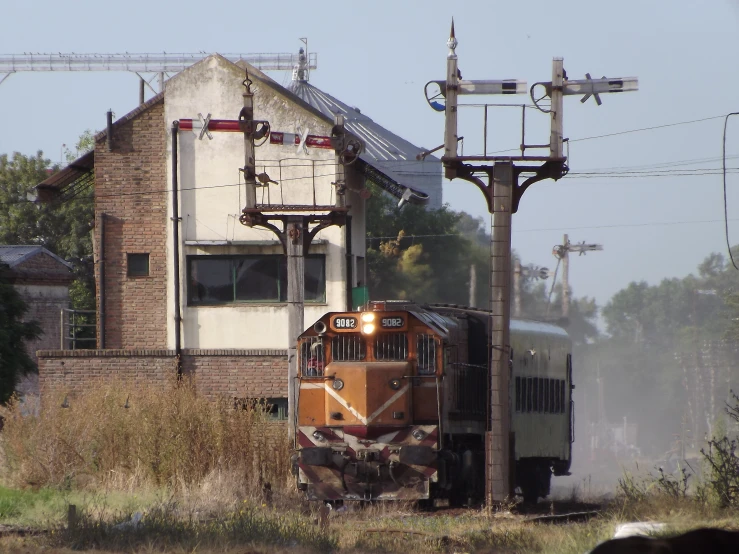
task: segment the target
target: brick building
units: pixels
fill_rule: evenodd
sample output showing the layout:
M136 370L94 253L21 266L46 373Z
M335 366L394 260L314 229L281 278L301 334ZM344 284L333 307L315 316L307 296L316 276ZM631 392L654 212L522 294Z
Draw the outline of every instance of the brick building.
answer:
M39 338L26 344L27 351L38 364L35 351L60 348L61 341L61 330L60 319L61 311L69 307L69 286L74 279L71 265L45 248L35 245L0 245L0 264L7 266L7 277L26 303L28 310L24 318L27 321L36 320L41 326L42 334ZM38 375L29 375L22 380L18 387L19 395L38 394Z
M138 382L160 381L176 365L193 376L203 394L248 398L271 398L281 405L287 388L287 310L285 292L285 259L281 244L271 231L238 223L246 194L239 169L244 165L243 133L213 133L213 139L173 126L173 122L208 113L215 119L237 120L243 103L245 68L215 53L167 81L164 91L111 124L96 137L94 150L37 186L40 198L48 198L92 181L95 193L95 223L94 238L98 333L96 351L39 351L41 393L73 393L91 380L114 374ZM317 233L305 262L305 324L328 312L347 309L354 290L365 282L365 183L369 178L398 198L411 186L418 199L426 195L419 184L404 186L381 159L385 150L394 160L413 157L420 150L373 123L362 122L367 151L346 173L350 225L329 227ZM274 182L258 189L259 204L285 205L334 204L335 160L334 150L273 144L268 140L256 150L257 173L265 173ZM247 65L254 93L255 119L270 121L271 131L326 136L331 134L334 114L349 108L335 100L336 109L322 109ZM441 174L439 161L431 157L418 167L435 167L440 189ZM175 220L172 202L176 199L179 220ZM176 313L181 313L181 325L176 326ZM347 117L347 128L351 131L352 117ZM382 143L384 150L369 146ZM398 145L387 142L394 136Z

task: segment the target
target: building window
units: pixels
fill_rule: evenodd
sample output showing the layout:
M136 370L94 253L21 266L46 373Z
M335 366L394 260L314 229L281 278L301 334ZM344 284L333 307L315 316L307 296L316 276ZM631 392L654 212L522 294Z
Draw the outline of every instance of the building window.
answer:
M132 277L140 277L149 276L149 253L129 253L127 256L127 276Z
M270 420L285 421L288 419L288 398L268 398L266 401L266 412Z
M242 256L188 256L188 296L190 305L218 304L242 302L277 303L287 301L287 265L285 255L246 255ZM325 273L325 255L320 255L305 256L305 301L309 303L324 303L326 278Z
M264 412L269 420L278 421L284 421L288 419L288 398L234 398L234 409L241 410L250 410Z

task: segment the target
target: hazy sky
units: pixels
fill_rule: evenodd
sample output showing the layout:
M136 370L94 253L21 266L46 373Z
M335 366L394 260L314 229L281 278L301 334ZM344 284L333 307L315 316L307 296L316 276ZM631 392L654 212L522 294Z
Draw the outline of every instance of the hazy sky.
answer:
M311 73L311 82L421 147L435 147L443 141L443 115L429 109L422 94L426 81L445 78L446 41L451 17L455 17L460 68L465 79L523 78L530 83L551 80L551 57L562 55L569 78L639 76L640 92L603 96L603 106L565 97L565 136L571 138L570 175L558 182L545 181L530 187L514 220L514 246L526 261L554 268L551 249L567 231L572 241L598 242L606 249L572 261L571 280L575 295L594 296L601 305L633 279L656 283L665 277L686 276L711 251L725 252L721 175L700 173L721 167L722 116L739 108L737 66L739 7L729 0L622 0L610 3L580 0L549 2L456 1L283 2L161 2L130 0L124 3L1 0L0 53L47 52L105 53L144 52L219 52L223 53L294 52L300 47L299 37L308 36L310 49L318 53L318 70ZM107 108L121 116L135 107L138 100L138 77L129 73L82 72L74 73L17 73L0 85L0 152L32 154L39 149L58 162L62 144L73 145L82 131L103 128ZM488 218L481 193L471 183L444 182L445 201L453 208ZM519 146L519 119L501 110L490 113L489 151ZM480 152L482 137L481 110L464 109L458 134L466 136L466 154ZM729 214L733 243L739 241L739 178L729 176ZM531 111L527 117L528 142L548 143L548 117ZM713 117L706 121L583 141L577 139ZM728 156L739 152L739 117L729 122ZM643 177L624 171L643 171L689 169L690 176ZM577 177L576 173L615 167L619 178ZM290 74L272 73L276 81L287 84ZM739 160L729 159L729 167L739 166Z

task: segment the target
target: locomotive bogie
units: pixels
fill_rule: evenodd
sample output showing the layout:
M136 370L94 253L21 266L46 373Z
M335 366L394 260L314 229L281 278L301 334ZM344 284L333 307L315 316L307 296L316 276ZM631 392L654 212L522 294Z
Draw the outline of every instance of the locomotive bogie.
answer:
M420 500L430 498L430 486L438 481L437 461L438 457L438 426L424 425L396 428L358 426L324 427L301 426L298 431L299 453L297 458L298 484L303 484L308 500Z

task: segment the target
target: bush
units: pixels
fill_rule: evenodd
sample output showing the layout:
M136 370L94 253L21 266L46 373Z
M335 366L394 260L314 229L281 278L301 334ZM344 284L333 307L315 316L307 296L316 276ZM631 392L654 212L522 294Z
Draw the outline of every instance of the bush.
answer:
M95 385L73 398L48 397L35 417L22 414L18 403L13 401L4 410L5 424L0 440L5 459L6 478L16 485L67 487L87 483L129 489L144 485L180 489L200 484L215 470L239 474L248 492L259 492L268 482L272 488L283 488L288 482L290 452L284 426L266 420L263 409L235 407L233 401L213 401L196 394L194 385L188 378L178 382L174 374L164 389L148 388L117 382Z

